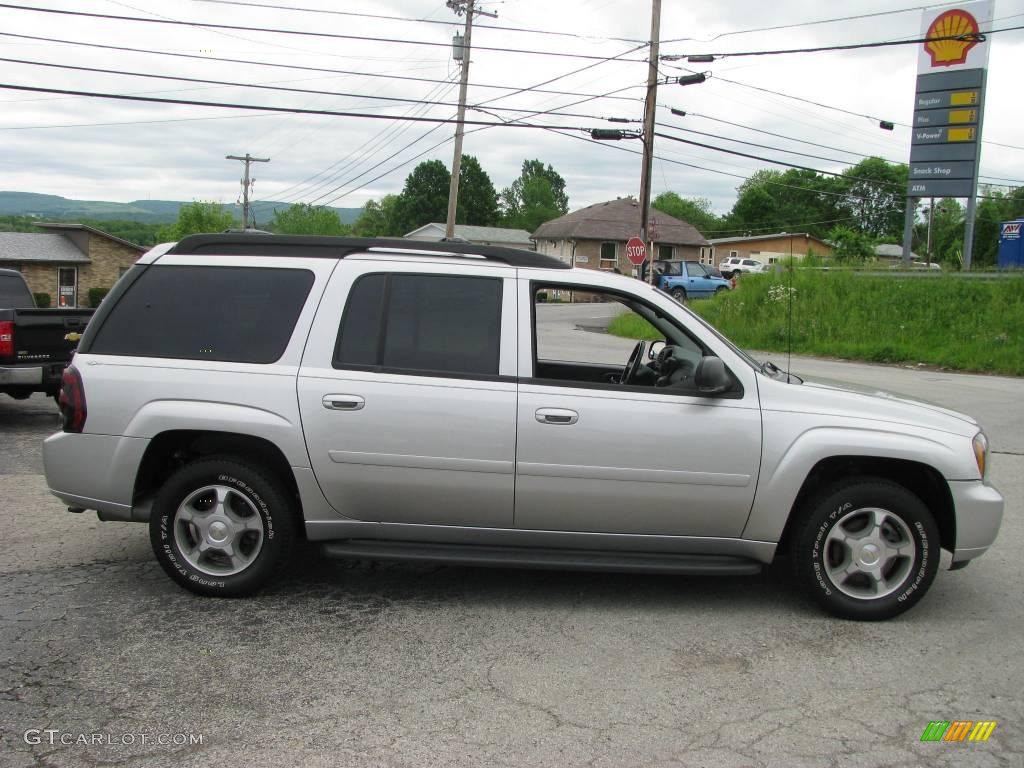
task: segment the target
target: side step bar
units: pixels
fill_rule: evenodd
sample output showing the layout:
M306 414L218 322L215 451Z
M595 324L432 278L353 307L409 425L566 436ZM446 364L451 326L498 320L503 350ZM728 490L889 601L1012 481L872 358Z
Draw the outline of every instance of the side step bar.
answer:
M628 552L605 552L507 547L367 540L326 541L322 546L322 553L328 558L428 562L468 566L649 573L665 573L695 575L753 575L761 572L762 565L755 561L732 556Z

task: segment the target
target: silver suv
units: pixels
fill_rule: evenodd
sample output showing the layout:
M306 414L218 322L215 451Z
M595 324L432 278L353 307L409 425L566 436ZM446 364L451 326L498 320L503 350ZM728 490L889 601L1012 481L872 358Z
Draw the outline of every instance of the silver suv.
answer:
M298 540L318 541L325 556L492 565L705 574L755 574L781 552L790 553L798 581L828 612L855 619L891 618L919 601L937 574L940 546L960 568L994 543L1004 502L986 479L987 442L973 419L938 407L805 382L752 359L671 297L633 278L569 266L536 253L458 243L224 234L194 236L152 249L117 283L89 325L62 385L63 430L45 440L44 453L48 487L75 511L97 509L100 519L147 522L155 556L172 579L193 592L215 596L248 595L275 578ZM583 328L611 320L616 313L632 313L658 330L659 340L634 342Z

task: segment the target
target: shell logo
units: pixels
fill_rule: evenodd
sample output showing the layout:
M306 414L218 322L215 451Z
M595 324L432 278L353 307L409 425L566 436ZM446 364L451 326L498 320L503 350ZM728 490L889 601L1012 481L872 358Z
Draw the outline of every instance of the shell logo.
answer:
M924 46L930 57L932 67L951 66L965 63L969 51L979 42L976 36L980 35L980 28L974 17L966 11L959 9L952 9L941 14L929 25L925 38L941 38L973 35L974 39L950 40L936 40L925 43Z

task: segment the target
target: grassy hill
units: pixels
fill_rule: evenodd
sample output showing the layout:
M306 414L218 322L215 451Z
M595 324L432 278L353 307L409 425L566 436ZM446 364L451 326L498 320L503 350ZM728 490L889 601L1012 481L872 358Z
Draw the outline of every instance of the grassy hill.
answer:
M75 200L60 196L12 191L0 191L0 216L28 216L42 219L63 220L109 220L130 221L148 224L164 224L176 221L180 206L192 201L148 200L138 200L127 203L105 201ZM288 208L289 203L269 202L260 203L256 209L258 222L263 225L272 217L275 210ZM353 223L358 216L361 208L336 208L342 223ZM232 204L225 207L232 210L236 217L240 218L240 206Z

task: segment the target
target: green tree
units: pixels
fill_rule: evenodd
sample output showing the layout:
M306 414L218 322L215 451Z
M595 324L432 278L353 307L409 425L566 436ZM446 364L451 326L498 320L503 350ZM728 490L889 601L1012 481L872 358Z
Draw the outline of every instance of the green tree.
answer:
M474 156L463 155L460 167L459 191L456 214L456 223L483 226L494 226L498 221L498 196L491 179ZM444 217L440 221L447 221L447 206Z
M450 172L441 160L431 160L423 162L416 166L406 179L403 189L396 202L394 214L394 222L400 234L405 234L428 223L446 221L450 181Z
M869 157L844 171L839 182L840 190L846 195L843 205L855 222L856 228L874 238L902 239L908 177L908 165L894 164L877 157Z
M232 214L220 204L196 202L181 206L177 221L173 224L161 228L156 235L162 242L178 240L190 234L209 233L219 233L236 225Z
M393 194L382 197L380 201L369 200L363 207L362 211L352 226L354 234L361 237L386 237L399 236L403 234L398 226L395 213L399 196Z
M532 190L533 200L526 201L525 190L531 181L542 179L546 181L550 189L550 195L555 215L548 218L555 218L568 213L568 198L565 180L550 164L545 167L541 160L524 160L520 176L500 193L500 203L502 218L506 226L517 227L534 231L524 222L536 220L540 209L525 211L528 201L536 205L538 196L547 199L547 193L541 193L538 185L534 184Z
M842 197L836 179L807 170L790 169L784 172L773 170L762 170L755 173L740 185L736 202L722 222L722 231L729 234L762 233L773 231L806 232L817 237L825 237L834 225L836 220L849 215L841 210Z
M693 225L702 233L713 232L721 227L721 219L712 212L710 201L704 198L684 198L672 191L667 191L658 195L652 202L652 207L669 215Z
M345 235L350 234L352 228L342 223L336 211L329 208L302 203L297 203L284 210L276 210L269 226L272 231L279 234L316 235Z
M836 226L829 235L829 239L833 244L833 256L837 261L849 263L861 263L874 255L874 240L869 236L858 230L847 227Z

